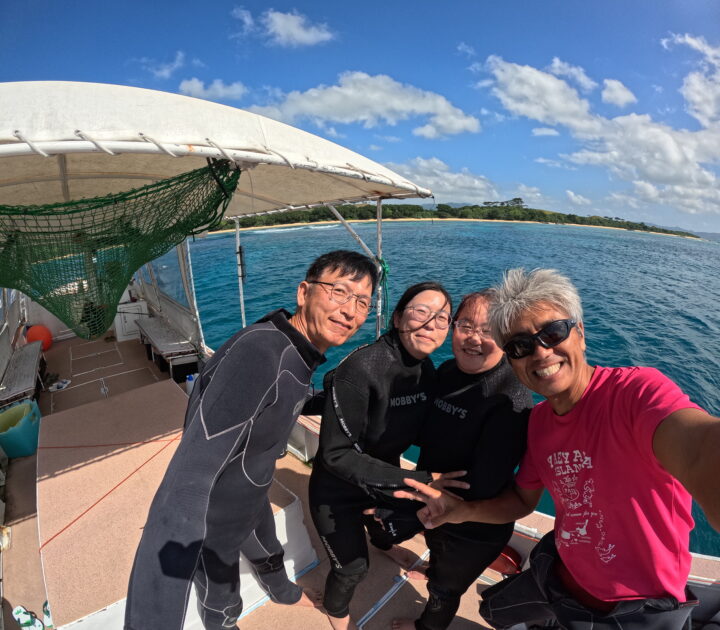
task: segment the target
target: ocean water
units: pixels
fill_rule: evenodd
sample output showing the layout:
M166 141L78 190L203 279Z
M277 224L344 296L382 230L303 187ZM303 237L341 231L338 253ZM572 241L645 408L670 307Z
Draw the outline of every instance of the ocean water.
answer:
M448 289L456 302L463 294L498 283L504 269L518 266L555 268L569 276L579 289L583 302L589 363L611 366L639 365L656 367L678 383L692 400L716 416L720 410L720 243L620 230L536 224L432 221L428 222L390 222L383 224L383 254L390 267L389 288L392 305L408 285L425 280L440 280ZM319 254L337 248L357 249L357 245L342 225L328 225L241 232L248 275L244 284L247 322L253 322L271 309L282 307L293 310L296 287L310 262ZM196 239L191 248L198 301L207 344L216 348L240 327L234 233ZM720 535L710 528L699 507L693 510L697 525L692 535L691 548L700 553L720 556ZM372 316L350 343L327 352L328 361L316 375L315 384L321 386L322 375L355 346L374 340L375 320ZM375 224L355 224L355 229L374 251ZM432 356L437 365L451 356L449 341ZM550 505L546 497L540 507Z

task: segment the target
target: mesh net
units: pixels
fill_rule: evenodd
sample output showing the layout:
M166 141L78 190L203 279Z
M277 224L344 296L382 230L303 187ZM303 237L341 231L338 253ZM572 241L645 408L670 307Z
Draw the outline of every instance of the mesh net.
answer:
M134 272L147 262L161 256L189 236L217 227L237 185L240 174L228 161L221 161L159 182L119 194L43 206L0 206L0 286L18 289L53 313L80 337L91 339L101 336L112 324L118 303Z

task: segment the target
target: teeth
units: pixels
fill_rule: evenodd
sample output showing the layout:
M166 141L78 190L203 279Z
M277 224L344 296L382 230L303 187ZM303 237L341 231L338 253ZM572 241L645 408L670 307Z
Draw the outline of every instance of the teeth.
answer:
M561 364L557 363L542 369L539 369L535 371L538 376L543 377L547 377L552 375L556 373L560 368Z
M478 356L482 355L482 351L474 349L466 348L465 350L464 348L464 353L474 356Z

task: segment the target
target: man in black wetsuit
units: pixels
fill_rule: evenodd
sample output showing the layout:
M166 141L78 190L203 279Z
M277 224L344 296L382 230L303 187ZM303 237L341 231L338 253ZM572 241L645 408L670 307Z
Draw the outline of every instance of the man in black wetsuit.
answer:
M195 583L201 619L206 630L234 628L242 610L239 579L240 552L249 559L260 582L274 601L295 605L307 596L287 576L267 494L278 457L283 455L290 432L306 398L313 370L325 360L323 353L330 347L342 344L356 332L368 315L377 278L376 265L365 256L349 251L334 251L316 259L297 288L297 309L293 315L281 309L270 313L256 323L239 331L219 348L202 370L189 401L183 437L152 503L130 579L124 628L128 630L182 630L191 583Z

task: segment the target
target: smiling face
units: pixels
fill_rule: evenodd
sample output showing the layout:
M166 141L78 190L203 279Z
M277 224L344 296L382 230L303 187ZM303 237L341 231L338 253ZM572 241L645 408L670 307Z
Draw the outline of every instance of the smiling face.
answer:
M489 334L489 326L487 314L488 308L487 300L477 299L465 305L457 315L456 325L453 330L452 339L452 348L458 368L464 373L473 374L484 372L496 366L502 358L503 352ZM468 334L462 330L470 326L474 331Z
M433 313L444 311L449 318L451 314L447 299L440 291L427 290L419 293L412 298L401 314L395 314L393 319L394 325L398 332L403 345L410 355L417 359L425 358L444 343L449 328L439 328L434 318L424 323L413 319L413 313L410 307L424 305Z
M538 344L532 354L524 358L509 360L519 380L531 390L547 398L556 414L562 415L568 412L580 399L592 376L593 368L587 364L585 357L586 347L582 322L571 330L567 339L553 348L544 348ZM567 313L549 304L541 303L531 311L526 311L514 322L507 339L518 334L535 334L551 322L569 318Z
M330 347L341 345L351 337L366 320L368 313L360 312L357 308L355 297L351 297L345 304L339 304L330 298L330 287L323 284L312 284L303 280L298 287L297 296L297 310L290 322L319 350L324 353ZM372 298L372 284L368 275L357 281L337 270L332 272L326 271L318 278L318 282L332 283L341 283L348 291L356 296Z

